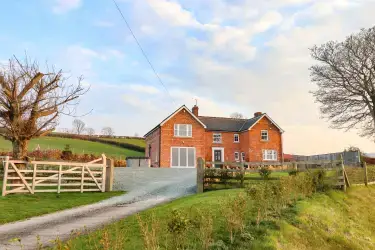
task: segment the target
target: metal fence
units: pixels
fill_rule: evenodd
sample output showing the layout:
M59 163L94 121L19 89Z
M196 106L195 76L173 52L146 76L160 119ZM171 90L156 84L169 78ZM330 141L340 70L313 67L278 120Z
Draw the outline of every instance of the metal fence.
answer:
M358 151L346 151L342 152L332 153L313 155L308 156L300 155L293 155L294 160L299 161L311 161L330 160L332 161L340 159L340 155L344 156L343 157L343 160L345 165L354 165L359 166L360 164L360 152Z

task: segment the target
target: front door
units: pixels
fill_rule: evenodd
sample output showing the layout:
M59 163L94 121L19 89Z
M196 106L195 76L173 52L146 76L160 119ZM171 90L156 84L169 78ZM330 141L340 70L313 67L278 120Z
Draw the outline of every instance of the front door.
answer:
M217 162L222 162L222 150L218 149L220 150L215 149L214 152L214 161ZM223 165L219 164L215 164L215 168L219 168Z

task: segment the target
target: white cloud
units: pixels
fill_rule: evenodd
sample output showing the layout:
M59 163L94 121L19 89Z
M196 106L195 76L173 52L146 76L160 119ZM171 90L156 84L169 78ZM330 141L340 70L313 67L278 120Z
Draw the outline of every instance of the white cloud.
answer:
M149 0L147 1L152 9L162 18L168 22L172 25L177 26L196 26L201 24L192 16L191 12L190 12L182 8L178 3L166 0Z
M53 12L58 14L65 13L72 10L77 9L82 6L82 0L54 0L55 4L53 7Z
M270 11L266 13L255 23L255 28L254 26L255 31L259 32L263 32L266 31L272 27L281 23L283 19L283 17L279 12L275 11Z

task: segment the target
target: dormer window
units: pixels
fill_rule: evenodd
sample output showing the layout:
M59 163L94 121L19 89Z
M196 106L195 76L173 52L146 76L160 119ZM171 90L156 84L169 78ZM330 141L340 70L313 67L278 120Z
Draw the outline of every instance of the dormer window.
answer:
M268 141L269 139L268 130L261 130L261 140L264 141Z
M234 134L234 143L239 143L239 134Z
M175 124L174 127L174 136L177 137L192 137L192 125L190 124Z

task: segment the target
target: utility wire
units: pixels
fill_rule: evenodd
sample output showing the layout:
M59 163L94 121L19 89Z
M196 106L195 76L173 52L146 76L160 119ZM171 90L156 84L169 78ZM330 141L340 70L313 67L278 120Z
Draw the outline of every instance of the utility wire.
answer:
M126 19L123 14L116 1L117 0L112 0L116 7L122 17L122 18L126 25L133 37L142 53L145 58L156 76L160 83L164 88L171 99L174 105L175 105L175 101L174 99L169 92L168 88L166 86L158 74L153 65L149 59L147 55L143 49L135 35Z

